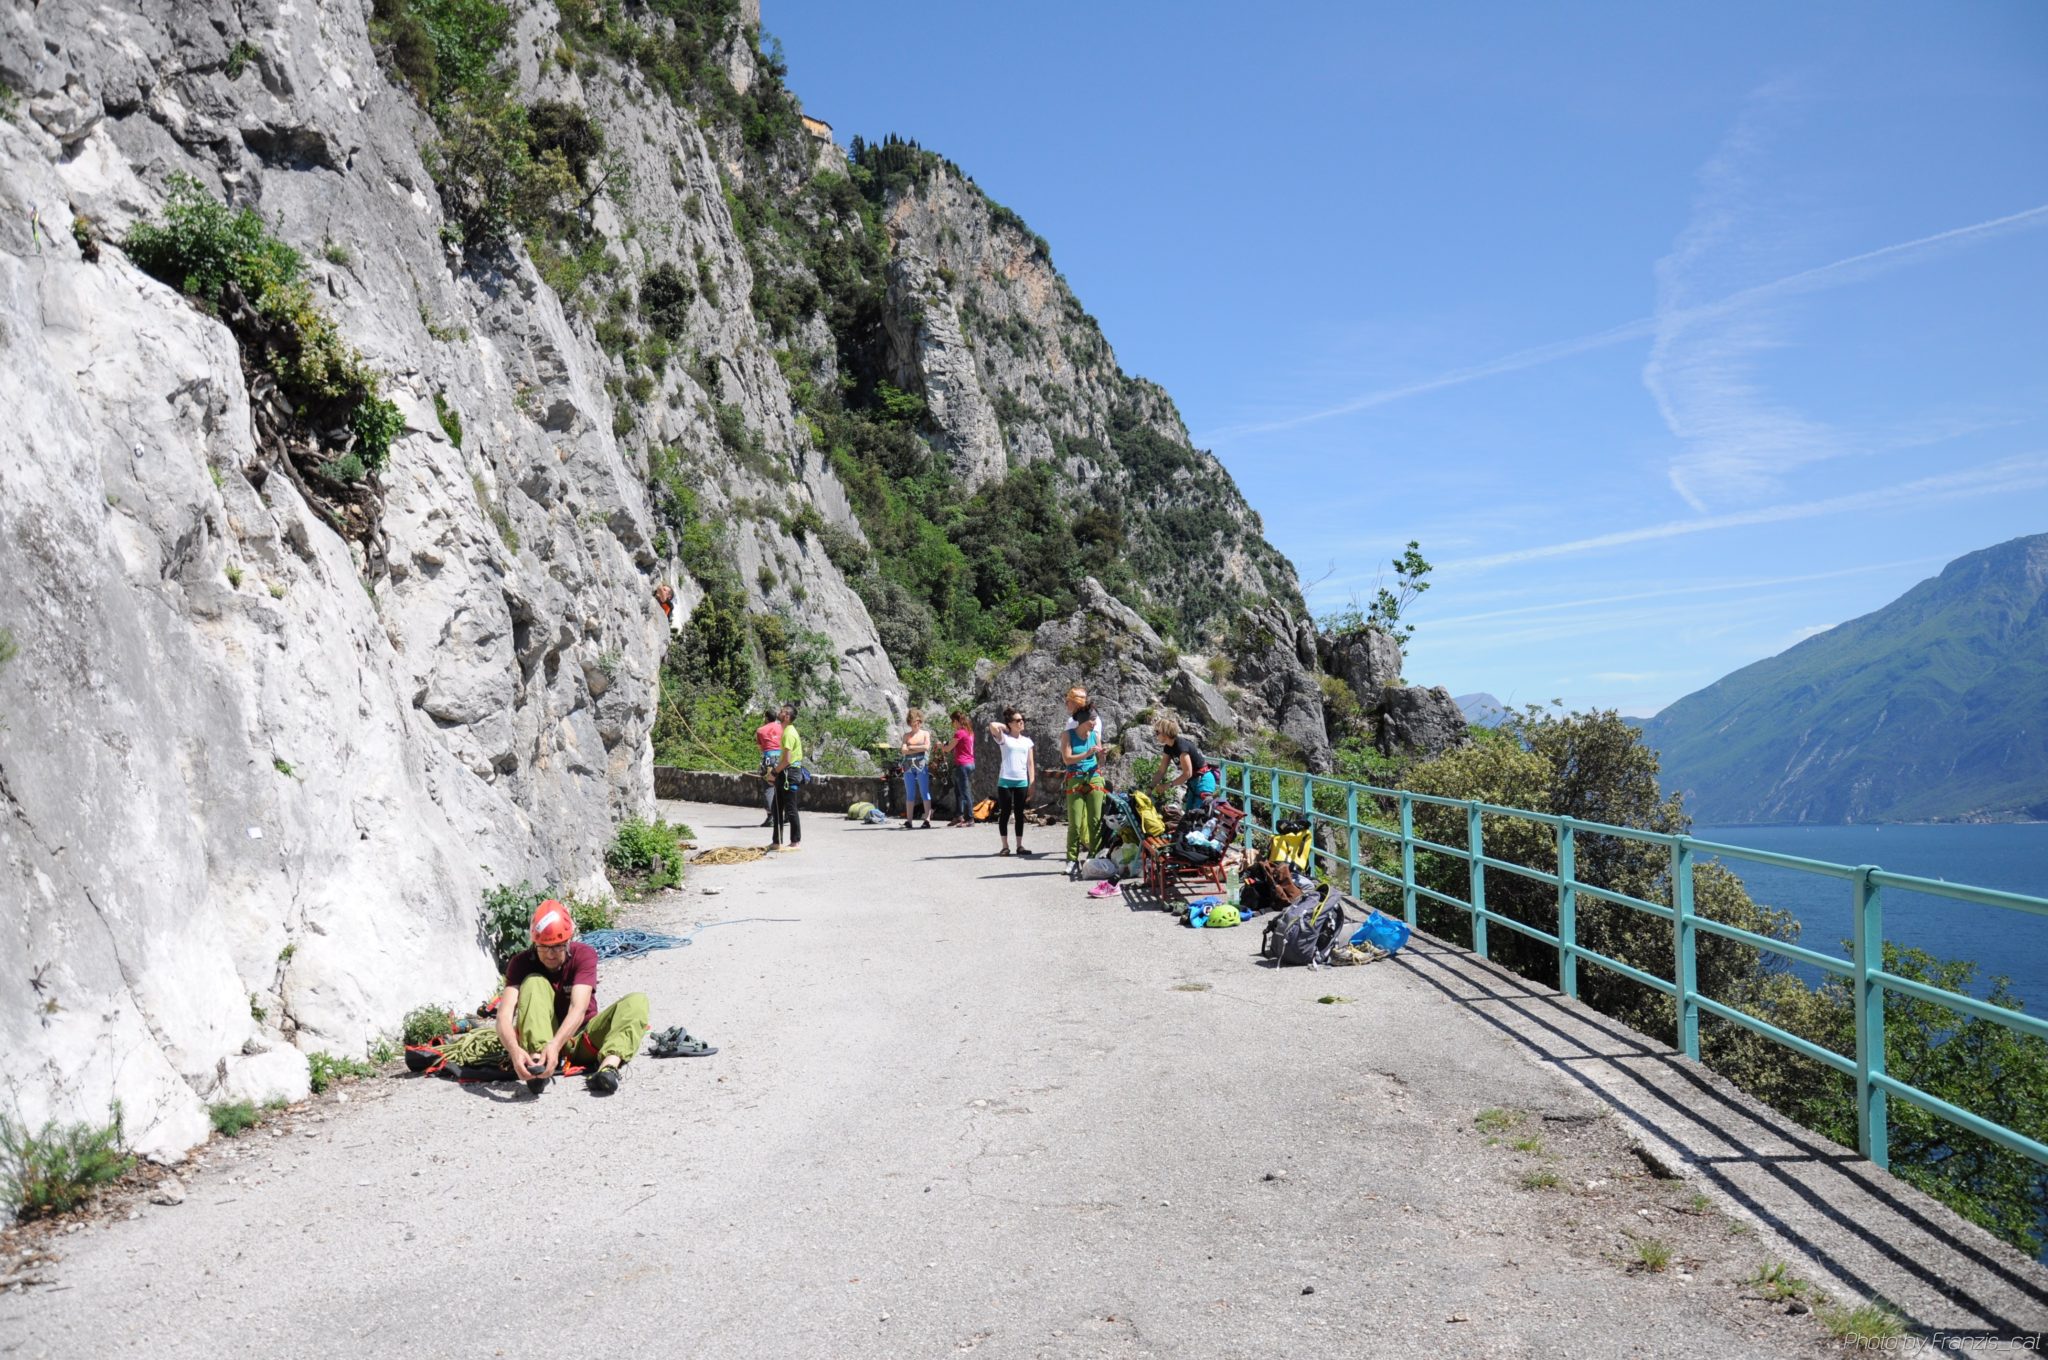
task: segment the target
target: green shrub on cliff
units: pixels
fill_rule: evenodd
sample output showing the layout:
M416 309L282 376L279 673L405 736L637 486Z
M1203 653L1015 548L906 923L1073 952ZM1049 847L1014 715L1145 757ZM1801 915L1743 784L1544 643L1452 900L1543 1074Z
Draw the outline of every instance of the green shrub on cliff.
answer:
M270 374L308 427L320 431L344 425L354 436L353 446L320 465L323 470L345 466L352 474L337 479L351 481L381 470L404 423L395 405L381 396L381 379L316 301L299 252L272 235L253 208L232 209L213 197L190 176L173 174L161 220L137 223L123 246L138 267L183 292L227 323L254 366Z

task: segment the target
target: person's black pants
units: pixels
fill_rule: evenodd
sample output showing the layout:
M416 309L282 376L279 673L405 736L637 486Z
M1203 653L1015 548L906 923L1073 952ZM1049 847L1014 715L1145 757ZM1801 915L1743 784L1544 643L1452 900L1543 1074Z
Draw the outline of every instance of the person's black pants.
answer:
M1017 836L1020 843L1025 827L1025 808L1029 788L1017 788L999 787L996 792L996 816L1001 833L1007 840L1011 818L1014 814Z
M795 845L801 842L800 815L801 788L797 781L797 770L785 769L777 775L772 820L771 845L779 845L782 840L784 822L788 824L790 844Z

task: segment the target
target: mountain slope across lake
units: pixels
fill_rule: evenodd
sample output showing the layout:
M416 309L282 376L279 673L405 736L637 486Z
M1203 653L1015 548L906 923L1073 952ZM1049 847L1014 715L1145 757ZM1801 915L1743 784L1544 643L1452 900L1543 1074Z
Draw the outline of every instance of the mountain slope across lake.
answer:
M1846 822L2048 819L2048 533L2021 538L1961 557L1887 606L1742 669L1668 707L1646 724L1646 738L1661 754L1666 788L1685 792L1689 811L1705 822Z

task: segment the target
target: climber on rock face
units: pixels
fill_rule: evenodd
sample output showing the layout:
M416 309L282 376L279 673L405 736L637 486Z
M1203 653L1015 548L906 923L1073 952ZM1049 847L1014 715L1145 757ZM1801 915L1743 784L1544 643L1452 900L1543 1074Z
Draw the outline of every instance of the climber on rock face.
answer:
M504 990L497 1009L497 1029L516 1074L527 1081L530 1091L541 1092L565 1059L592 1070L588 1081L592 1090L606 1095L617 1090L625 1064L636 1054L650 1025L648 1000L644 993L630 993L595 1015L598 955L591 946L573 940L575 928L567 907L552 899L539 903L530 922L532 946L507 960Z

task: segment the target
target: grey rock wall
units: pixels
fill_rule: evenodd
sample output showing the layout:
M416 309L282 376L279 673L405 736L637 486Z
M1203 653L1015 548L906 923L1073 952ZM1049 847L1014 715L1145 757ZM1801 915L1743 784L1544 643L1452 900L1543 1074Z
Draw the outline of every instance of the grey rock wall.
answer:
M117 1099L136 1147L172 1155L206 1136L209 1101L303 1093L307 1051L357 1054L415 1003L475 1001L494 977L473 933L482 890L522 878L602 892L602 851L618 818L650 810L655 680L669 632L649 593L670 579L685 617L697 591L658 547L643 450L658 440L685 451L706 510L723 524L753 606L829 636L855 703L900 709L897 678L859 601L817 547L740 507L761 501L855 528L845 496L795 418L775 356L749 312L747 261L725 209L717 157L694 118L605 63L590 78L555 67L552 5L521 5L515 52L530 95L585 103L632 167L631 190L594 208L630 279L655 262L710 260L723 300L697 299L680 345L711 357L716 392L672 364L629 439L616 434L611 359L523 259L501 271L458 268L421 150L433 131L410 96L387 83L369 46L364 0L0 4L0 80L20 94L0 124L0 618L21 649L0 674L0 1028L23 1117L102 1118ZM71 236L74 215L111 243L157 207L173 170L260 212L273 232L303 251L321 303L381 371L408 424L391 457L381 537L367 546L338 536L259 449L232 334L107 246L91 264ZM712 401L736 406L779 472L741 467L715 430ZM461 413L460 448L440 428L436 393ZM241 42L255 54L232 79L228 54Z

